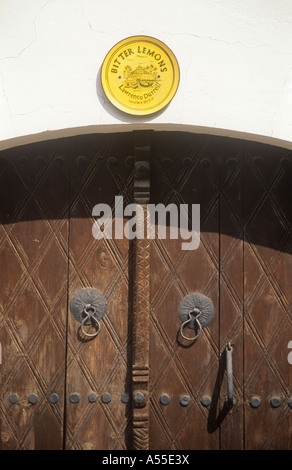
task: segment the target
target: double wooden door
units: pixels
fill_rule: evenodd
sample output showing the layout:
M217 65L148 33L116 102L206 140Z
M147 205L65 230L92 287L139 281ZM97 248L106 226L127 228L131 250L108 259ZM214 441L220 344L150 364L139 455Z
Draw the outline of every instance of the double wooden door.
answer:
M292 365L289 356L292 338L292 257L291 153L279 148L231 139L171 132L132 132L128 133L80 136L24 146L2 152L0 158L0 293L1 393L0 412L2 449L292 449ZM93 236L94 223L93 208L98 204L108 204L113 210L116 196L123 196L123 204L141 203L146 219L145 204L200 204L200 246L192 250L182 250L182 238L172 238L167 228L167 238L137 239ZM183 326L178 313L181 301L192 293L205 295L213 304L214 317L193 342L182 337L194 335L194 330ZM106 301L106 311L100 322L100 331L94 336L96 324L81 326L69 309L73 297L86 288L97 289ZM226 353L232 348L232 378L234 401L231 407L227 402ZM125 216L118 222L125 225L130 219ZM117 220L113 217L113 233Z

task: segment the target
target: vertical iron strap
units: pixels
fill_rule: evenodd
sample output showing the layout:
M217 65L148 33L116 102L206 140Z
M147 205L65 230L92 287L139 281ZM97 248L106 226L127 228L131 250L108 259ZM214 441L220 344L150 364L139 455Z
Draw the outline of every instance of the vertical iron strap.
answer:
M234 402L233 393L233 375L232 354L232 348L230 344L231 343L229 343L226 348L226 362L227 382L227 401L229 406L233 406Z

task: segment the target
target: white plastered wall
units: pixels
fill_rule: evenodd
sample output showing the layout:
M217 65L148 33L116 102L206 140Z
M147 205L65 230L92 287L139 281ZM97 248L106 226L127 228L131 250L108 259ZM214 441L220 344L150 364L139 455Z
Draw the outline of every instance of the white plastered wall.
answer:
M25 143L82 133L124 131L140 128L162 130L183 130L200 133L208 133L257 140L292 149L292 1L286 0L149 0L145 2L112 0L0 0L0 150ZM157 115L139 118L121 113L108 102L101 89L99 74L104 57L113 45L127 37L140 34L156 37L173 50L179 63L181 75L178 91L169 106Z

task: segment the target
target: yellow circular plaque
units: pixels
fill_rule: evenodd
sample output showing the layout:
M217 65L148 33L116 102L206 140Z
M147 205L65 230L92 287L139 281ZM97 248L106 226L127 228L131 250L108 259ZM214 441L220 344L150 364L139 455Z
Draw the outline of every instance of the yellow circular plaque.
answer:
M121 41L112 48L107 55L103 63L101 73L101 80L103 89L107 97L115 107L127 113L137 115L145 115L154 113L165 107L171 100L175 94L179 83L179 67L175 56L171 50L162 42L154 38L146 36L133 36Z

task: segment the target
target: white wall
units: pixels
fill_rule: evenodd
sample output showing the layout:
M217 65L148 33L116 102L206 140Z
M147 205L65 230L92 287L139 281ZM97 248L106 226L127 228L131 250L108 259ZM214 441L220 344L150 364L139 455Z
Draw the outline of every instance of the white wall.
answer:
M81 133L131 130L135 128L179 129L249 138L292 148L292 0L149 0L142 2L131 0L15 0L0 0L0 149L27 142ZM159 38L172 49L178 59L181 75L179 88L173 100L165 110L154 116L142 118L126 115L114 109L103 95L99 80L99 71L105 56L113 45L127 36L143 34Z

